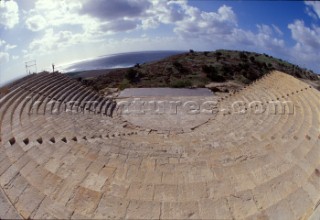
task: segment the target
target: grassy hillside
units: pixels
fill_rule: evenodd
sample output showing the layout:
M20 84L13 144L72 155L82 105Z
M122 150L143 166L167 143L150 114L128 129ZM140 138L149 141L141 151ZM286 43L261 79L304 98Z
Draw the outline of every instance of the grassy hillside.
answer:
M191 50L189 53L181 54L169 57L165 59L156 62L143 64L138 64L131 68L121 69L111 71L104 75L88 80L82 80L84 84L92 87L97 90L101 90L107 87L112 88L117 88L122 89L132 87L138 88L141 87L173 87L177 88L188 87L204 87L211 83L222 83L231 82L241 85L248 84L273 70L277 70L282 71L306 81L313 81L320 89L319 77L311 71L289 63L280 59L275 58L266 54L261 54L242 51L237 51L221 50L210 52L195 52Z

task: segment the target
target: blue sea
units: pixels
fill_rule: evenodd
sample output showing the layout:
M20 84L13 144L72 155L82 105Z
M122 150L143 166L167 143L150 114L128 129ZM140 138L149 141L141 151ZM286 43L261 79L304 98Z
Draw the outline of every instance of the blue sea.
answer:
M64 72L74 72L92 70L108 69L121 68L129 67L133 66L138 63L141 64L154 61L160 60L169 56L170 56L186 52L184 51L145 51L143 52L134 52L114 54L99 57L92 59L85 60L67 65L58 67L58 68Z

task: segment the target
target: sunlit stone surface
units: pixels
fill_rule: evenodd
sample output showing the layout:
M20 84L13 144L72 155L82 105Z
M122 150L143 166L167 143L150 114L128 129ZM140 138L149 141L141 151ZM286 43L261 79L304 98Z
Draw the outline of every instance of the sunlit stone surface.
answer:
M274 72L242 90L218 100L215 96L203 98L203 101L214 101L218 110L211 114L187 114L180 111L176 114L149 115L141 114L124 114L118 104L124 99L113 100L102 97L65 76L58 74L45 74L35 75L22 81L0 100L0 129L1 134L0 151L0 218L75 219L124 219L299 219L319 219L320 181L320 93L306 84L288 75L278 72ZM294 104L287 107L285 112L273 111L272 100ZM237 101L242 101L243 106L231 105ZM185 97L172 101L191 101ZM259 106L267 111L255 112ZM249 103L253 101L260 101L258 106Z

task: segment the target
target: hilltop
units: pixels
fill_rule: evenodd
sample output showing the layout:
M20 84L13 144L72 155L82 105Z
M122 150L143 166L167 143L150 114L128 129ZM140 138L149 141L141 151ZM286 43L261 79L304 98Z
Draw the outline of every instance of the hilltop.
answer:
M84 84L93 88L98 91L108 88L117 88L122 89L126 88L159 87L189 88L200 87L206 87L210 88L214 91L227 92L237 89L258 79L271 71L276 70L285 72L308 83L318 89L320 88L319 76L312 71L306 69L269 55L243 51L220 50L209 52L195 52L191 49L190 52L172 56L166 58L156 62L137 64L133 67L113 70L99 76L88 79L79 78Z

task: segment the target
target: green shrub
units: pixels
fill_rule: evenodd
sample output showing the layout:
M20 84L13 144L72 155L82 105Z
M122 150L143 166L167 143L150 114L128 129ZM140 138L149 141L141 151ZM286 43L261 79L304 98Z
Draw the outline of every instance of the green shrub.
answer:
M216 51L216 56L218 57L222 56L222 53L218 51L217 53Z
M217 61L220 61L222 57L223 54L222 53L218 51L218 52L215 53L215 54Z
M221 70L223 75L228 76L232 75L232 74L234 71L234 66L230 66L227 65L223 66Z
M134 67L139 68L141 67L139 63L136 63L134 66Z
M119 91L120 90L123 90L131 86L130 85L130 84L128 80L126 79L125 79L122 81L121 82L118 86Z
M242 72L241 74L236 76L236 80L245 84L249 84L251 81L244 76Z
M174 61L173 64L174 68L177 70L178 70L179 73L185 75L190 74L190 70L189 69L184 67L183 64L179 63L178 61Z
M202 71L207 74L216 73L218 72L216 68L212 66L211 66L206 65L202 66Z
M239 56L242 61L247 61L248 57L245 52L241 52L240 51Z
M174 67L179 70L183 68L183 65L177 61L174 61L173 64Z
M138 71L132 68L130 68L130 70L129 68L125 74L125 78L131 82L135 82L139 81L139 75Z
M223 77L223 76L219 74L219 72L217 68L213 66L204 65L202 68L203 72L206 73L207 77L213 81L219 82L223 82L227 80Z
M178 79L179 80L175 80L171 82L170 83L170 87L177 88L184 88L191 87L192 85L191 81L190 80L186 80Z
M239 63L238 66L241 70L243 69L244 70L248 70L250 66L249 65L248 63Z
M206 84L204 82L200 82L195 86L198 88L205 88Z

